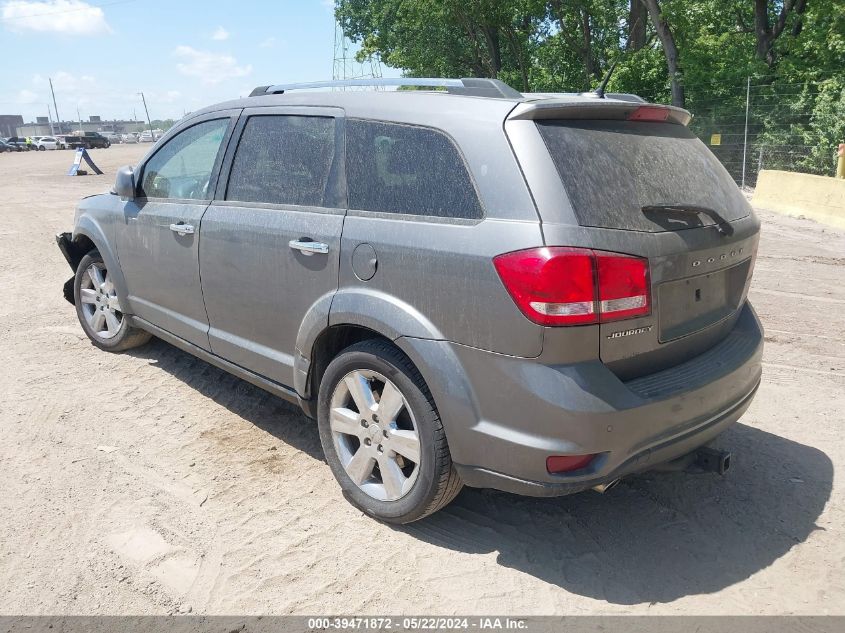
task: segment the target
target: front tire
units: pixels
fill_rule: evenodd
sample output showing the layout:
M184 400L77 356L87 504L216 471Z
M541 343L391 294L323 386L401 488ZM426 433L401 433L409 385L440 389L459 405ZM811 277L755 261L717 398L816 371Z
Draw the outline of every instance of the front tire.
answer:
M74 296L77 315L84 331L95 346L106 351L119 352L143 345L150 340L151 335L145 331L130 327L128 318L120 309L115 288L104 262L98 251L93 250L84 256L78 265L74 281Z
M318 398L318 424L321 441L327 461L345 496L352 504L371 516L389 523L403 524L418 520L435 512L451 502L463 486L452 462L442 423L428 388L413 363L396 347L385 341L368 340L347 348L329 364L321 382Z

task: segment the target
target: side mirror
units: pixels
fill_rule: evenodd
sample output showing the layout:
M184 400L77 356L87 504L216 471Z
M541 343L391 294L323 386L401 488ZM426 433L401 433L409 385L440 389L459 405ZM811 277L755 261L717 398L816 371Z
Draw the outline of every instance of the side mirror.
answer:
M134 170L132 166L125 166L118 169L116 179L114 192L124 200L133 200L135 197L135 185Z

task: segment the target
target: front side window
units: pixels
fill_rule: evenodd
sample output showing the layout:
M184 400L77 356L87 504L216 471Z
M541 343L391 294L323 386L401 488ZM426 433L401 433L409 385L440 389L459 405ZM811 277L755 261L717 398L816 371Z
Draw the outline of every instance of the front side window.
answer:
M349 120L347 124L347 170L350 208L368 211L453 218L478 219L482 217L482 208L468 172L456 146L445 134L434 129L405 125L369 121Z
M210 199L212 192L208 190L213 169L230 121L228 118L202 122L184 130L167 142L144 166L141 188L141 196L149 198L191 199L205 200Z
M335 154L335 125L334 118L290 115L257 115L249 118L244 128L233 162L225 200L286 205L325 206Z

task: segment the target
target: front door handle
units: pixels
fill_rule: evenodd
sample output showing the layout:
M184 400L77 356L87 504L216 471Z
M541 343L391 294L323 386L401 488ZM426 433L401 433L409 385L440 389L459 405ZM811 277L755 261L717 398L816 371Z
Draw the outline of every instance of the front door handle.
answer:
M194 234L195 230L193 226L188 224L180 223L174 223L169 226L170 230L176 233L181 236L187 235Z
M326 254L329 252L329 248L328 244L306 240L291 240L289 243L290 248L301 251L304 255L311 255L316 253L321 254Z

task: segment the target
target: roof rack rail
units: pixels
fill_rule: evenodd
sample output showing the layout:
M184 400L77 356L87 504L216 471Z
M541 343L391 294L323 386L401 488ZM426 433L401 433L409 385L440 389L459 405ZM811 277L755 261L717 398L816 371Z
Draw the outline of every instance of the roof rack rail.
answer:
M369 78L361 79L335 80L262 86L257 87L250 93L250 97L274 94L281 94L289 91L322 88L351 87L361 87L372 86L376 87L393 86L445 87L449 94L495 98L522 98L522 94L500 80L487 78Z

